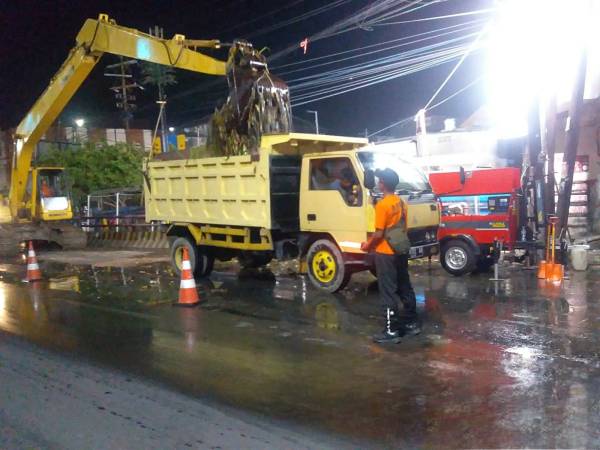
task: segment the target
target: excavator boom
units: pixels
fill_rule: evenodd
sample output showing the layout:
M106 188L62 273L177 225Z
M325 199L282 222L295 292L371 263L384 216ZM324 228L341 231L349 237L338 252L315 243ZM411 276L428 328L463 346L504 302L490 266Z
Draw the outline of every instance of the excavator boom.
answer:
M23 208L27 181L33 153L36 145L76 92L104 53L110 53L206 74L222 76L226 75L226 63L188 48L183 35L176 35L170 40L161 39L133 29L117 25L104 14L100 14L99 20L87 19L76 38L76 44L45 90L17 127L15 135L15 143L9 200L10 211L13 218L19 217L19 209ZM218 41L200 41L200 45L218 47Z
M16 129L8 208L0 208L0 254L14 250L21 241L34 240L56 242L64 248L77 248L85 246L86 237L82 230L65 221L72 219L72 206L68 195L60 186L62 168L31 168L32 157L37 144L85 80L104 53L113 54L210 75L226 76L230 91L226 103L212 116L213 141L224 154L247 152L256 156L261 134L267 133L285 133L290 131L291 120L289 90L286 84L269 73L264 56L245 41L235 41L231 46L226 63L198 52L199 48L220 48L222 44L216 40L187 40L182 34L166 40L129 28L118 25L105 14L100 14L99 20L87 19L76 37L76 44L45 90ZM32 184L28 190L29 176ZM9 209L8 215L2 209Z

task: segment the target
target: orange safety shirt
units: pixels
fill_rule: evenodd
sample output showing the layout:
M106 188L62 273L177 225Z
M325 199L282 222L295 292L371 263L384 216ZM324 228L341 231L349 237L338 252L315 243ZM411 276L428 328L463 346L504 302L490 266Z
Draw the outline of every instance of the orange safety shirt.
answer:
M395 225L404 217L407 223L407 210L405 202L401 198L396 195L388 195L379 201L375 206L375 228L378 229L384 230ZM376 253L392 255L395 253L384 237L378 244L375 249Z

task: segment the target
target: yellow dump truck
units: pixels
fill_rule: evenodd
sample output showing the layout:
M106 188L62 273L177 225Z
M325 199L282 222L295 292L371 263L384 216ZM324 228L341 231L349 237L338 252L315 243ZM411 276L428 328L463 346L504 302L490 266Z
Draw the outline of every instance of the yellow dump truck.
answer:
M438 252L437 233L440 217L438 205L425 176L395 154L383 152L367 146L367 139L320 135L291 133L262 136L258 155L248 155L191 159L147 160L144 165L146 219L169 224L168 233L171 239L171 259L176 270L180 270L184 245L188 248L195 275L200 277L210 274L215 259L226 260L237 258L244 267L257 267L268 264L273 259L299 258L312 283L323 291L334 292L343 288L354 272L372 269L360 245L374 229L374 204L380 194L372 189L374 169L388 167L395 169L401 179L397 192L407 200L409 236L413 245L411 257L426 257Z

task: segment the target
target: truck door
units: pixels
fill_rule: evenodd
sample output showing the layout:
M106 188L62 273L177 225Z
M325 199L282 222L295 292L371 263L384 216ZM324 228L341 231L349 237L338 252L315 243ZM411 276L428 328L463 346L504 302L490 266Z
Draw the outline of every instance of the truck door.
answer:
M331 233L338 242L351 241L356 245L366 237L366 229L367 223L364 205L366 201L364 190L359 180L358 173L350 157L307 157L303 159L301 184L300 223L302 231L326 232Z

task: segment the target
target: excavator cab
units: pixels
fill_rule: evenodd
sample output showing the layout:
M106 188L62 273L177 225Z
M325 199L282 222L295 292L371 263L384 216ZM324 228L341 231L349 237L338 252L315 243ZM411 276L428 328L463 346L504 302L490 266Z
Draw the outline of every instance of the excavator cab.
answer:
M20 212L20 218L31 219L41 221L49 221L70 220L73 216L71 200L66 183L64 169L59 167L35 167L30 170L27 184L24 208Z

